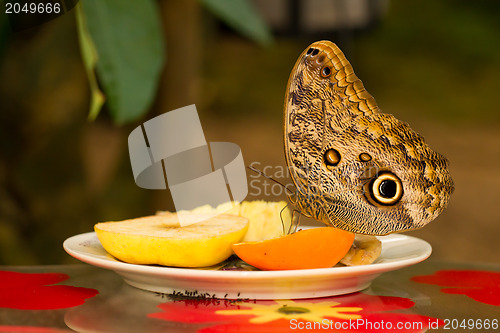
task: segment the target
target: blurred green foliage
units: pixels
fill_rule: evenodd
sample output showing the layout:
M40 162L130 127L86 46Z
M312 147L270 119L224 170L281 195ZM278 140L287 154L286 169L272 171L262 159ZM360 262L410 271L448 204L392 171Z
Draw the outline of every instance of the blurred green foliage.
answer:
M202 4L216 16L222 20L227 24L243 35L253 40L262 45L270 45L272 38L269 28L248 0L198 0Z
M95 71L97 66L98 58L98 54L87 27L85 16L80 6L75 9L75 13L81 54L89 83L90 93L90 101L89 120L95 120L105 102L105 97L100 88L97 79Z
M83 0L78 7L79 16L83 16L78 25L80 36L86 36L90 38L79 38L83 50L90 49L96 51L97 61L95 69L100 82L105 93L108 108L116 124L122 124L135 120L148 110L156 94L158 82L163 66L165 57L160 18L156 4L154 0L138 1L106 0ZM82 52L84 62L91 65L94 61L94 52ZM94 107L90 114L90 118L96 118L98 110ZM98 94L94 85L92 94ZM88 29L88 34L80 32Z
M96 118L106 98L107 106L115 123L120 125L137 120L148 111L155 98L158 87L159 79L165 60L164 40L157 3L153 0L135 1L111 0L82 0L77 9L78 27L83 60L86 68L91 90L90 120ZM212 13L244 35L263 45L269 44L272 37L267 26L247 0L200 0L201 4L207 7ZM103 96L94 76L98 77L104 91Z

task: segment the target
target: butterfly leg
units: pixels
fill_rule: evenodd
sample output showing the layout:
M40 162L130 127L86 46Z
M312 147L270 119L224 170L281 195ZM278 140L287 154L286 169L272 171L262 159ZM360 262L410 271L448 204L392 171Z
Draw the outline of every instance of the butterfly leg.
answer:
M285 235L287 234L285 228L285 222L283 216L283 214L288 207L289 205L289 203L286 204L288 205L286 205L282 208L280 212L280 216L282 227L282 231L284 236Z
M296 232L298 227L300 223L300 219L301 213L297 210L295 208L292 212L291 221L290 225L286 234L288 235Z
M299 224L300 212L294 209L293 208L292 215L290 218L290 221L285 221L285 219L283 215L285 211L290 205L290 203L289 203L280 211L280 215L282 226L282 231L284 236L289 234L295 232Z

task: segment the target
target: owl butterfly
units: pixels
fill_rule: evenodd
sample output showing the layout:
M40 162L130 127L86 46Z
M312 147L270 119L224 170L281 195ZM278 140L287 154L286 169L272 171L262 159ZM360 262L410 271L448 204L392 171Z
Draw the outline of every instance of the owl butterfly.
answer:
M381 113L374 99L365 89L342 52L333 42L320 41L310 45L299 57L290 75L285 98L284 119L284 135L286 161L297 192L288 198L300 213L334 227L362 234L381 235L421 228L439 215L446 207L454 186L448 170L448 162L445 157L431 149L422 138L405 123L388 114Z

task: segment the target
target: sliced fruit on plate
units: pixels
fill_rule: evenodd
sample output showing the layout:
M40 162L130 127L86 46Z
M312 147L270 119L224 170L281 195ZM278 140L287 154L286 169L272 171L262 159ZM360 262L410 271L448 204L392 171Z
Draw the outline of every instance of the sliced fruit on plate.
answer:
M331 227L320 227L299 231L283 237L257 242L245 242L234 244L232 248L236 255L249 264L263 270L293 270L302 269L325 268L331 267L337 264L345 255L349 250L354 240L354 234L349 232Z
M381 242L376 236L356 234L354 241L351 247L347 253L344 257L340 262L345 265L348 266L367 265L373 263L381 254L382 247Z
M173 213L165 213L161 215L150 216L116 222L104 222L96 224L94 228L97 235L105 250L115 257L127 263L140 264L155 264L180 267L202 267L216 264L228 258L232 253L231 245L242 240L248 228L248 219L232 215L219 215L189 226L180 227L177 215Z
M281 237L287 234L290 227L291 219L291 215L289 210L285 201L274 202L262 201L243 201L240 205L240 216L245 217L249 219L249 228L247 233L244 238L244 241L261 241Z
M260 241L284 236L290 227L291 219L290 211L287 206L287 201L272 202L258 200L256 201L230 202L221 204L215 208L208 205L201 206L190 211L190 213L203 213L207 214L216 212L241 216L249 219L249 227L243 241ZM158 212L158 215L167 214L171 214L168 212Z

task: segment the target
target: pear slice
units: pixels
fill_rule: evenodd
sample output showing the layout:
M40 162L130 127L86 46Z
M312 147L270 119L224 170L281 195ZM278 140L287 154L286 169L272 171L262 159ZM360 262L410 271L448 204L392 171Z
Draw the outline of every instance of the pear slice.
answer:
M214 265L227 259L232 253L231 245L242 240L248 229L248 218L231 215L219 215L191 225L181 227L176 213L165 213L161 215L150 216L116 222L104 222L96 224L94 229L102 245L107 252L118 259L128 263L139 264L154 264L179 267L202 267Z

